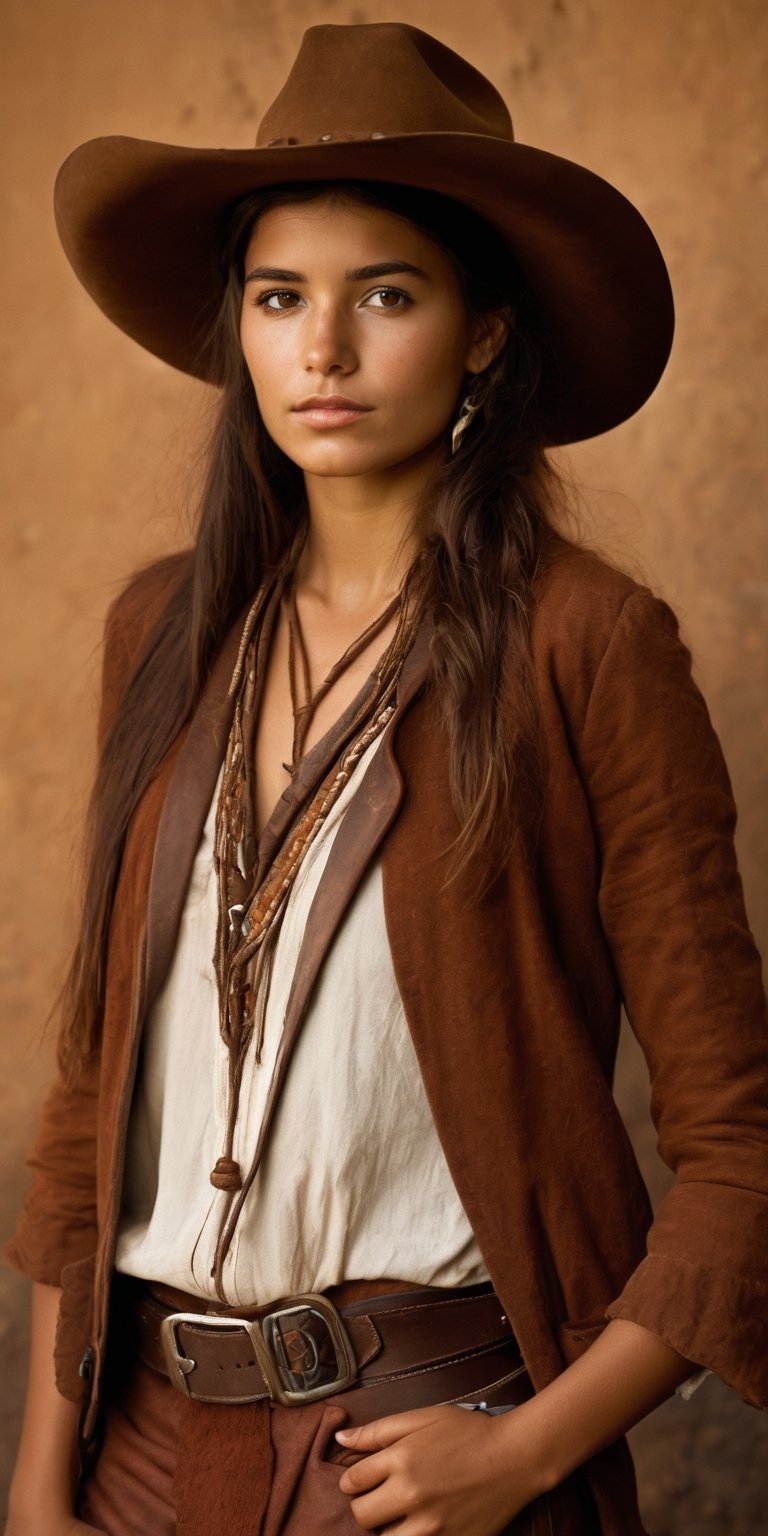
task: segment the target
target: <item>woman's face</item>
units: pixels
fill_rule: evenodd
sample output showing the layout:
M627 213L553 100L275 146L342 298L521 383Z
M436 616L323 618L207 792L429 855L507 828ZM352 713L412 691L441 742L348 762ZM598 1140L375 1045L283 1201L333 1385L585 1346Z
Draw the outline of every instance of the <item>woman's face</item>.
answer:
M453 264L439 247L402 217L357 203L340 203L325 197L315 202L274 207L260 216L247 246L240 338L264 425L275 442L307 475L351 476L385 471L442 448L443 435L456 410L465 372L483 369L502 343L505 327L496 317L469 320Z

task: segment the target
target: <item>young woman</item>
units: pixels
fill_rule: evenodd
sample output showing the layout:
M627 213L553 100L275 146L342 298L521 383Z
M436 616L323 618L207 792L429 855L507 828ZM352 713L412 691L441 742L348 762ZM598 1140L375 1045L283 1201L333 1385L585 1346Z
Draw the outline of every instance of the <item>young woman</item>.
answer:
M673 324L665 267L646 225L620 194L579 167L514 142L501 98L465 61L413 27L313 27L252 151L197 152L121 139L86 144L64 166L57 188L58 227L72 264L106 314L147 348L223 389L196 547L139 575L110 611L106 637L100 762L92 809L89 884L62 1029L61 1074L43 1113L32 1188L10 1255L36 1281L29 1396L8 1535L354 1532L631 1536L642 1531L623 1431L704 1367L717 1371L753 1403L765 1402L766 1034L758 965L741 904L728 779L672 613L646 590L556 534L546 447L607 429L641 406L664 367ZM609 1089L622 999L648 1057L661 1150L678 1179L654 1220Z

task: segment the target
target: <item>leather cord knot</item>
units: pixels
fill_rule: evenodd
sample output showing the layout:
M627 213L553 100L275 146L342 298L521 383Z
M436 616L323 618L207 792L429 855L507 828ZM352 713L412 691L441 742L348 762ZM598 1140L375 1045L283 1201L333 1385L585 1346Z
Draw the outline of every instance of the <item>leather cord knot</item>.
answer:
M215 1188L226 1191L238 1191L242 1186L242 1176L239 1163L231 1157L225 1156L220 1156L210 1174L210 1182Z

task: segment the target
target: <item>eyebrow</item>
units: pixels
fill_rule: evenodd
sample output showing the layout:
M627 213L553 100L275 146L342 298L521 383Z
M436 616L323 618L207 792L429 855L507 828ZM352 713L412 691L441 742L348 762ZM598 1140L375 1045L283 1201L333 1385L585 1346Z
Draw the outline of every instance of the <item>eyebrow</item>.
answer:
M402 261L384 261L379 263L348 270L345 275L347 281L363 281L401 274L407 274L429 280L427 272L415 265ZM306 275L286 269L267 267L256 267L245 276L245 283L253 281L268 281L294 283L305 283L309 281Z

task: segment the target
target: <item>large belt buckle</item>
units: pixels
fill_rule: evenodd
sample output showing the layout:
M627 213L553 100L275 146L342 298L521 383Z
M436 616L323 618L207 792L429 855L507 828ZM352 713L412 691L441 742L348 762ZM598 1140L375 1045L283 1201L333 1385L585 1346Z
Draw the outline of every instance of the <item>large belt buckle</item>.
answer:
M242 1330L248 1337L272 1399L283 1406L296 1406L309 1403L350 1388L356 1379L357 1365L352 1345L340 1314L324 1295L310 1293L292 1298L289 1304L275 1308L256 1320L217 1314L172 1313L161 1324L161 1339L170 1380L184 1395L202 1401L249 1401L244 1397L235 1399L207 1398L195 1392L191 1378L196 1366L195 1360L181 1351L178 1330L182 1324L228 1331ZM281 1325L286 1318L292 1324L287 1329Z

